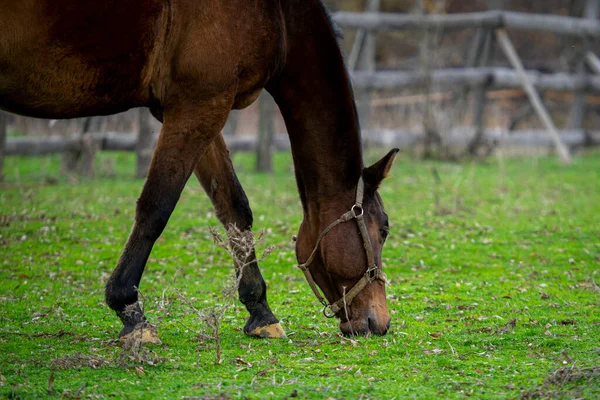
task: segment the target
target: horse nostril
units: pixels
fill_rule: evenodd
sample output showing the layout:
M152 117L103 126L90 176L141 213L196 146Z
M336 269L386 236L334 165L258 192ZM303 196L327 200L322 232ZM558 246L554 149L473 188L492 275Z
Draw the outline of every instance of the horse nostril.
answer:
M386 323L384 328L376 322L378 321L374 318L370 317L368 319L368 324L369 330L372 334L382 336L386 334L389 329L391 321L391 317Z

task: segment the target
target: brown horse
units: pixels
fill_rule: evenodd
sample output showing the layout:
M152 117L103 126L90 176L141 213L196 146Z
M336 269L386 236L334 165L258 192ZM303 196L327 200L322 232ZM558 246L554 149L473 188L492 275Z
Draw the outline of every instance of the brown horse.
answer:
M251 104L265 87L274 98L283 114L291 142L296 178L304 215L298 237L296 252L315 291L314 281L326 295L324 302L339 319L342 332L385 334L390 322L381 270L381 252L389 226L377 188L390 169L396 149L370 168L363 168L359 127L351 87L331 21L320 0L217 0L209 2L190 0L0 0L0 109L41 118L68 118L110 114L136 107L148 107L163 125L144 188L138 200L133 228L117 265L106 286L106 301L123 322L122 338L147 322L137 306L137 288L153 245L162 232L190 175L194 173L208 194L223 225L251 230L252 214L245 194L239 183L220 132L232 108L241 109ZM267 304L266 286L252 254L242 274L238 295L251 314L243 330L249 335L274 337L285 335ZM329 225L343 215L347 222L334 226Z

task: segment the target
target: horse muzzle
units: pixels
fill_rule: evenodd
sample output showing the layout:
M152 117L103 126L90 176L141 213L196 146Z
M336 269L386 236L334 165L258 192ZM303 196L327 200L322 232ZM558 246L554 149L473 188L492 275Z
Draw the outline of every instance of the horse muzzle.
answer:
M391 320L390 314L386 310L378 312L371 312L366 315L356 317L346 321L340 321L340 330L345 336L360 335L375 335L382 336L386 334L389 329Z

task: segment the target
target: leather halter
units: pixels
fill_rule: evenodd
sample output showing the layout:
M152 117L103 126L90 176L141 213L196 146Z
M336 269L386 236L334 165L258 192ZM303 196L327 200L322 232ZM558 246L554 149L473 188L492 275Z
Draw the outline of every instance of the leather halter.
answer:
M385 274L376 265L370 240L366 224L364 220L364 212L362 203L364 195L364 183L361 175L357 187L355 204L351 208L351 209L329 225L322 231L317 240L314 248L307 261L298 265L298 269L302 270L310 287L317 298L324 307L323 312L327 318L332 318L343 308L351 303L354 298L370 283L376 280L386 282ZM330 304L327 301L321 293L310 272L309 267L315 257L321 241L328 232L337 225L350 221L356 219L363 242L367 259L367 270L359 281L340 299Z

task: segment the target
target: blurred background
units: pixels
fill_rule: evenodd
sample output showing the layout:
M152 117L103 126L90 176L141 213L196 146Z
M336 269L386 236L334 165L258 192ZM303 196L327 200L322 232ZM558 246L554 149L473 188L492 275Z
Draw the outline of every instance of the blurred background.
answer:
M566 162L580 149L600 145L600 45L599 2L595 0L534 0L525 2L508 0L327 0L327 4L344 35L341 43L354 84L365 146L398 146L414 157L450 160L485 157L494 154L527 154L555 152ZM160 124L145 110L134 109L114 116L67 120L43 120L5 114L0 118L0 169L4 155L36 155L60 153L62 172L91 176L95 175L94 158L97 151L123 150L137 152L136 176L145 176ZM260 171L272 170L272 151L289 148L284 123L270 97L263 93L260 99L247 109L232 112L224 131L231 152L250 151L257 153L256 169Z

